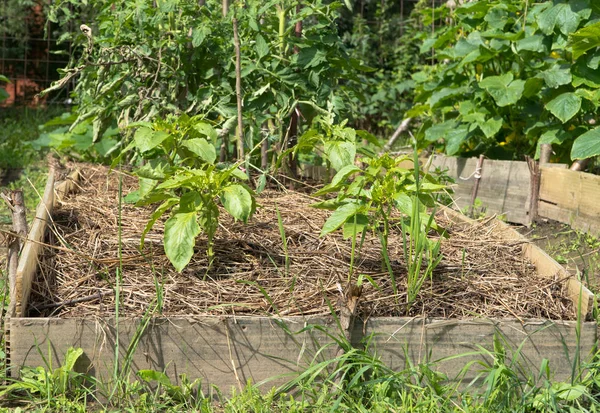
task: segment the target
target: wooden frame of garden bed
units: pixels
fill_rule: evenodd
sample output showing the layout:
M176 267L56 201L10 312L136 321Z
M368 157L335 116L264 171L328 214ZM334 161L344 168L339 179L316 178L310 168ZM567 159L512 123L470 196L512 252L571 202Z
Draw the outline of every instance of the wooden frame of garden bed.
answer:
M297 317L219 316L120 319L117 326L114 318L83 319L79 318L28 318L24 316L47 223L55 203L55 194L64 195L76 176L55 187L51 171L42 201L37 209L36 217L20 258L16 292L10 291L17 299L16 312L8 323L8 339L9 363L13 376L17 376L23 366L44 366L44 359L52 361L53 368L59 366L69 347L80 347L85 351L78 364L78 370L92 374L106 384L113 379L115 349L118 340L121 367L126 359L134 372L142 368L164 371L176 382L184 372L190 379L203 378L205 386L216 385L226 392L231 388L244 386L248 380L257 383L275 376L280 378L268 382L269 387L285 381L284 375L294 373L311 362L321 347L328 346L318 357L333 358L337 351L332 339L318 329L311 329L309 325L322 325L336 335L337 323L333 316L310 318ZM571 375L574 359L589 357L597 342L597 327L595 321L585 322L591 317L594 295L576 279L570 278L568 282L569 297L580 310L580 321L519 320L515 319L480 319L456 320L390 317L376 317L356 322L351 333L352 344L360 345L361 339L373 333L371 344L384 362L394 369L405 369L407 356L415 363L440 360L435 368L447 374L451 380L459 377L464 366L471 360L491 360L488 354L472 354L481 347L491 348L495 336L502 339L517 368L537 374L543 359L548 359L557 380L566 379ZM508 240L523 241L523 255L535 265L540 275L559 278L568 276L565 269L507 225L490 218L485 225ZM453 219L470 221L467 217L445 209ZM472 370L462 377L466 384L477 374ZM137 343L134 350L130 343Z

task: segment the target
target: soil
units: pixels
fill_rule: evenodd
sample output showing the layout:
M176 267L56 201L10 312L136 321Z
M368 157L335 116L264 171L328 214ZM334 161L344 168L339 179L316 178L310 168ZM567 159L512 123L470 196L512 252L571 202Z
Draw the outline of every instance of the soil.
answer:
M38 277L34 285L30 304L30 315L70 317L105 317L115 313L116 275L122 274L120 285L120 316L138 317L150 310L166 316L217 315L229 314L326 315L342 307L350 274L352 286L362 279L362 289L357 312L363 318L374 316L419 316L453 318L491 317L563 319L573 319L575 312L564 291L564 280L538 277L532 264L521 258L522 242L501 240L493 231L495 221L487 219L473 225L453 221L447 214L437 213L436 220L450 235L441 241L444 257L431 276L425 280L415 302L408 306L406 290L407 268L402 248L403 240L398 217L390 217L393 223L389 251L393 275L383 265L379 239L372 232L367 235L362 249L351 268L351 241L342 238L341 230L321 238L320 231L330 212L311 208L316 199L303 192L266 190L256 199L260 206L248 225L235 221L223 211L215 243L216 259L209 269L204 236L198 236L195 255L190 263L180 274L175 271L164 254L162 244L163 220L147 235L143 250L139 249L141 233L152 211L152 207L140 208L125 203L119 210L119 181L124 195L136 188L137 181L127 173L96 166L83 166L84 181L79 192L67 198L55 212L47 243L58 246L45 248ZM280 213L289 252L284 250L277 217ZM435 232L428 235L433 242L440 238Z

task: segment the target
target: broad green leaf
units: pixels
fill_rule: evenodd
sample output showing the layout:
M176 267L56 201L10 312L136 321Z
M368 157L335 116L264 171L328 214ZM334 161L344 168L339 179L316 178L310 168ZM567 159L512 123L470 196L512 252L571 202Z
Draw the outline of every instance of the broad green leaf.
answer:
M498 116L491 118L487 119L485 122L478 124L479 127L487 138L491 138L496 135L501 128L503 123L503 119Z
M571 34L569 38L569 44L572 49L572 56L575 60L590 50L600 46L600 22L596 22Z
M544 83L544 81L540 78L534 77L526 80L525 83L523 94L525 97L530 98L538 94L538 93L541 89Z
M207 36L211 34L211 28L205 25L201 25L201 26L194 28L192 32L192 45L193 47L197 47L201 45L203 43Z
M540 74L545 81L547 86L551 88L558 88L559 86L571 83L572 77L570 70L570 65L563 65L555 64L548 70L544 71Z
M151 150L155 148L161 144L165 140L170 136L167 133L162 131L154 131L146 127L141 127L135 132L134 139L137 148L142 152L146 152Z
M367 215L361 214L356 214L346 221L343 227L343 235L344 239L352 238L355 235L359 235L367 228L369 224L369 219Z
M525 81L521 80L513 80L513 76L511 72L500 76L494 76L488 77L479 82L479 85L487 91L494 99L497 105L502 107L514 104L520 99L524 91Z
M600 155L600 127L597 127L581 135L574 141L571 152L571 159L584 159Z
M429 100L430 107L433 107L446 98L459 95L463 95L467 91L467 87L460 87L456 88L443 88L440 90L433 93Z
M558 96L549 102L545 105L546 109L550 111L550 112L564 123L566 122L578 113L581 107L581 98L574 93L568 92L569 93L564 93Z
M341 206L336 209L328 219L325 223L320 234L320 236L326 235L336 230L344 224L349 218L362 211L363 207L362 205L354 203L349 203Z
M155 382L168 387L173 386L169 378L165 373L153 370L147 370L143 369L137 371L137 375L143 380L149 383Z
M238 219L246 223L252 214L253 210L253 202L252 195L241 185L236 184L225 187L222 191L221 200L224 208L236 219Z
M205 139L201 138L196 138L183 141L182 145L199 157L204 161L212 165L216 159L216 150L214 146Z
M212 144L216 146L218 135L217 131L215 130L213 126L206 122L199 122L193 125L193 129L209 138L212 143Z
M545 43L545 36L538 34L527 36L522 39L516 42L516 51L530 51L539 53L543 53L549 51Z
M408 216L412 216L412 198L405 192L400 192L395 195L394 199L396 207L399 211Z
M341 170L344 166L349 165L354 163L356 152L356 147L354 143L345 141L334 141L324 143L324 151L327 158L335 170Z
M259 59L264 57L268 55L269 53L269 47L267 43L262 35L258 34L256 37L255 49L259 58Z
M1 81L5 82L10 83L10 81L6 76L2 75L0 75L0 81Z
M433 125L425 131L425 139L430 142L434 142L440 139L445 139L447 134L457 126L456 121L452 120L441 123Z
M460 151L460 147L467 137L469 132L469 125L465 124L461 124L456 128L451 130L447 133L445 138L446 146L446 153L450 156L454 155Z
M65 358L63 364L64 372L72 372L78 359L82 356L84 352L82 348L78 348L70 347L65 354Z
M201 229L197 221L197 216L196 212L188 212L184 213L177 213L172 216L165 222L164 237L164 249L166 254L170 261L178 272L182 271L192 258L194 251L195 239L200 233Z
M353 164L349 164L351 165L347 165L339 170L334 177L331 182L330 186L335 187L352 174L359 172L362 170Z
M581 20L581 16L573 11L569 4L559 3L549 8L540 14L538 18L538 24L540 29L544 34L549 35L553 33L557 25L559 29L564 35L568 35L576 30Z
M496 29L503 29L507 22L508 15L507 11L500 7L494 7L488 11L485 16L483 20L487 21L490 27Z

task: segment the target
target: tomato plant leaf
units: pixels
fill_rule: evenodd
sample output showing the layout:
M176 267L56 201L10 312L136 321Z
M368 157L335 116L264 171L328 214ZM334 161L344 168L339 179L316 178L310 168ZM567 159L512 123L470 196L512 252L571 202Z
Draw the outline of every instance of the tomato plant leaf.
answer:
M190 139L183 142L182 145L199 157L204 161L210 164L214 163L216 159L216 151L215 146L210 143L205 139L201 138L197 138L193 139Z
M581 98L574 93L568 92L569 93L564 93L558 96L546 104L546 109L550 111L550 112L564 123L566 122L578 113L581 107Z
M198 224L196 212L187 212L185 213L176 213L165 222L164 239L164 249L167 256L177 271L181 272L184 267L188 264L192 257L194 252L195 239L199 235L201 230Z
M597 127L579 136L574 142L571 151L571 159L584 159L600 155L600 127Z
M222 189L221 200L223 207L236 219L238 219L246 223L252 214L253 210L253 204L252 195L241 185L237 184L233 184Z
M255 49L259 58L259 59L264 57L268 55L269 53L269 47L266 41L262 35L259 34L256 36Z

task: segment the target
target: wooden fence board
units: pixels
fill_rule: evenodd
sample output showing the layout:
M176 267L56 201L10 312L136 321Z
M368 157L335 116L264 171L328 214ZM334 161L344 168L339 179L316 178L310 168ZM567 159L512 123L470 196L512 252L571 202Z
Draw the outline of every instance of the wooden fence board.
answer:
M600 234L600 176L578 171L542 167L538 212L540 216L562 222L570 225L574 228L595 234Z
M530 173L526 162L490 160L486 159L483 164L479 189L477 196L485 207L488 214L505 215L507 220L515 223L530 224L529 211L529 197ZM448 169L448 175L454 178L456 182L454 189L456 205L461 209L469 208L473 186L475 181L473 175L477 162L477 158L458 158L435 155L432 161L432 166L440 168L441 170Z
M166 372L175 383L183 372L191 379L202 378L204 389L216 384L224 393L251 380L254 384L276 376L289 374L265 385L270 387L283 383L295 372L307 367L320 348L327 346L315 360L319 361L334 358L338 348L332 339L318 330L298 332L308 324L317 324L329 328L335 335L336 323L333 317L306 318L290 317L284 321L266 317L207 317L192 318L153 318L144 332L132 357L132 372L142 369L152 369ZM555 322L529 319L522 324L515 320L489 320L485 319L449 320L414 318L373 317L362 323L358 320L353 331L352 342L358 347L362 338L372 334L371 348L391 369L404 370L408 358L414 363L446 359L434 366L454 381L468 361L478 360L489 363L494 362L485 353L451 358L479 350L477 344L493 352L494 335L500 338L509 356L523 343L520 355L515 356L515 362L536 377L543 359L548 359L556 380L568 380L578 344L583 361L591 357L596 339L596 326L594 322L582 324L578 341L576 322ZM24 366L44 365L43 357L52 357L53 365L60 365L69 346L82 347L84 354L77 367L78 371L90 373L106 384L111 383L115 346L115 320L96 319L15 318L11 320L12 346L12 367L17 370ZM140 319L121 319L119 325L120 352L123 357L140 323ZM464 385L477 376L478 363L463 378Z

